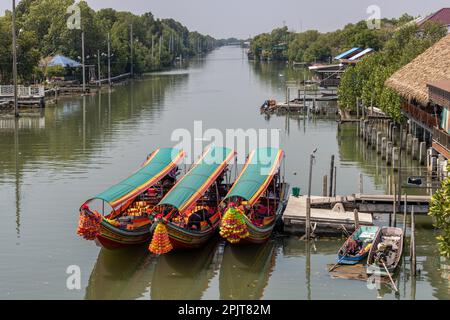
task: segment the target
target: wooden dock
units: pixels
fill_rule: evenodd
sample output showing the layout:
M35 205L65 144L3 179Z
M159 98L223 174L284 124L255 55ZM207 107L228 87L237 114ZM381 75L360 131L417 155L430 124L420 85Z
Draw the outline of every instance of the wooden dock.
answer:
M311 197L311 224L315 234L333 235L347 232L351 232L355 230L354 210L357 210L360 225L373 225L373 214L390 214L394 211L394 195L376 195L354 194L354 195L330 197L314 196ZM302 196L298 197L290 196L282 218L285 232L290 233L304 233L306 222L306 196ZM414 212L418 214L427 214L429 209L430 196L412 195L408 195L406 207L408 213L414 208ZM402 214L404 211L403 196L402 201L397 212Z
M313 200L322 204L323 197L311 197L311 222L313 233L324 235L329 235L340 234L346 231L351 232L355 230L354 223L355 225L354 215L353 211L346 211L342 203L337 204L331 209L313 207ZM306 196L296 197L290 196L287 206L283 214L284 231L290 233L304 233L306 220ZM360 225L373 225L372 215L367 213L359 213L359 221Z

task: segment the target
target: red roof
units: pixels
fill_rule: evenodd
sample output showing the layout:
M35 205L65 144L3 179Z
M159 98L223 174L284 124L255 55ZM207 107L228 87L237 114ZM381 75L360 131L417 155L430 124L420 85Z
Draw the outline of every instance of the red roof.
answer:
M441 9L435 13L427 17L419 23L422 25L428 21L431 21L443 23L445 25L450 25L450 8L443 8Z

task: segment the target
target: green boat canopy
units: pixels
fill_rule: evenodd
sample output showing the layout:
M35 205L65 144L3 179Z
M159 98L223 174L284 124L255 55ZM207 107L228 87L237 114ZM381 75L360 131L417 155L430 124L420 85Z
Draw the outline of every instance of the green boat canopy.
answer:
M251 152L241 173L224 199L225 200L234 197L239 197L247 201L252 205L257 202L260 197L269 185L277 171L281 163L284 153L281 149L275 148L259 148Z
M109 203L114 210L120 207L125 203L135 198L140 194L159 181L172 171L183 158L185 154L184 151L172 148L160 148L153 152L148 158L141 168L124 180L89 200L100 199Z
M215 181L220 174L224 171L227 166L229 161L234 157L235 153L234 151L228 148L220 147L208 147L194 166L169 192L160 202L159 205L170 205L178 209L179 213L187 209L198 200Z

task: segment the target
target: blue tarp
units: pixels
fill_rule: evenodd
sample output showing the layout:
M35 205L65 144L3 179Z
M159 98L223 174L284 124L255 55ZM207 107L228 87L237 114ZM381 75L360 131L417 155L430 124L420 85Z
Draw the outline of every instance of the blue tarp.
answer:
M350 55L357 52L358 50L361 51L361 48L357 47L355 47L335 57L335 60L345 59L346 58Z
M74 68L83 66L80 63L67 57L61 55L57 55L53 57L53 58L48 64L48 66L52 67L53 66L61 66L65 68L70 67Z

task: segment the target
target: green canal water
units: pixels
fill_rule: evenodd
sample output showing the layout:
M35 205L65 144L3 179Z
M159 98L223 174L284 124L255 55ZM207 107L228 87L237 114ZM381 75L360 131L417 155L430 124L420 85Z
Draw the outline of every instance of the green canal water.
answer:
M228 128L279 129L281 146L286 152L286 177L292 186L299 186L303 193L307 187L309 153L318 146L314 173L313 194L322 194L322 176L328 173L331 154L336 155L338 195L358 192L359 173L363 173L365 193L383 194L388 192L391 172L377 154L367 149L357 135L357 125L349 124L339 127L334 116L305 119L301 116L262 116L258 107L269 97L284 99L284 81L302 78L302 70L288 69L285 65L248 63L241 48L224 47L169 72L158 73L97 95L61 99L56 106L50 106L39 114L24 116L18 122L6 117L0 118L0 215L0 298L7 299L272 299L450 299L449 264L439 258L432 222L428 217L417 217L417 250L419 274L415 280L410 278L408 252L395 277L400 293L396 296L388 284L372 289L366 282L332 279L327 272L327 266L334 262L342 239L319 239L308 244L294 236L277 236L265 245L254 247L231 247L219 241L212 242L202 250L172 253L159 257L150 255L145 246L127 250L109 251L100 248L76 235L79 207L84 201L127 176L143 162L147 154L159 146L172 146L171 133L178 128L193 129L195 120L202 120L204 129L217 128L223 131ZM79 266L81 273L81 288L69 290L67 284L69 266ZM410 168L404 171L404 176L424 174L424 170L415 161L405 158ZM385 219L381 217L376 223L382 225ZM423 190L410 190L411 193L423 193Z

